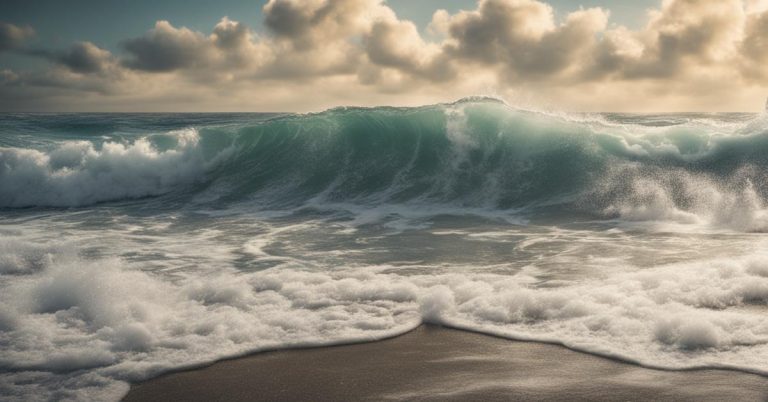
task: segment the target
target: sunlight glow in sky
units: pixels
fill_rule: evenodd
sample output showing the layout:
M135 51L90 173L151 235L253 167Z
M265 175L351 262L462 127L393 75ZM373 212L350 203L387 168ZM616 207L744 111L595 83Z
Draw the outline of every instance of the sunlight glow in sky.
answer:
M6 0L0 3L0 111L312 111L340 105L410 105L447 101L470 95L496 95L514 103L584 111L752 111L760 109L768 89L768 14L765 0L577 0L277 0L263 1L243 0L110 1Z

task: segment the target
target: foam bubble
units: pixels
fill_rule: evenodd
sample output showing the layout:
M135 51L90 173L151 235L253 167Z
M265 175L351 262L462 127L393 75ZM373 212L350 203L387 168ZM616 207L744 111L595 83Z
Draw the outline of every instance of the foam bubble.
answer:
M18 275L34 273L50 265L51 261L50 248L18 241L11 238L0 238L0 275Z
M717 327L710 322L694 319L689 319L677 318L672 320L666 320L658 323L655 331L656 339L666 344L674 345L683 350L694 350L712 348L717 347L721 342L721 336Z
M289 270L249 274L221 273L204 279L192 277L176 281L135 270L118 259L81 260L78 256L55 256L52 266L13 284L1 286L0 334L9 346L0 353L0 367L13 372L7 375L4 395L30 395L31 390L23 385L26 372L33 370L47 374L32 382L41 398L76 399L84 392L93 397L108 388L126 390L113 384L144 379L170 369L261 349L303 345L316 345L373 340L402 333L419 324L419 316L415 306L419 287L404 280L388 280L371 273L343 274L314 273ZM96 375L104 385L88 392L91 375ZM71 389L48 386L55 383L71 383ZM118 399L120 395L114 394L106 399Z
M453 293L447 286L436 286L433 288L429 289L426 295L422 298L420 303L422 319L426 322L430 323L441 324L443 316L451 312L451 310L455 305L455 299Z
M764 357L768 352L768 323L762 312L743 307L765 304L768 299L768 281L762 269L768 257L755 253L742 258L678 263L638 270L626 268L610 276L566 282L556 287L537 287L524 272L518 275L456 273L400 275L386 272L390 267L357 267L324 272L285 267L250 273L221 271L205 276L168 277L139 271L119 259L82 260L75 256L54 255L52 264L0 290L0 334L9 346L0 353L0 366L17 374L6 374L6 391L20 396L32 391L22 384L30 369L44 374L32 383L39 395L65 398L98 395L106 389L125 390L124 382L144 379L167 370L267 348L366 341L402 333L425 321L520 339L558 342L577 349L668 368L707 366L731 366L768 373ZM70 384L62 390L46 384ZM101 385L88 391L95 377Z
M596 191L590 197L608 201L603 213L628 221L643 222L675 223L733 230L743 232L762 232L768 230L768 209L754 185L754 180L764 180L754 169L745 168L738 171L726 179L694 173L679 169L654 169L631 164L614 166L612 170L596 187Z
M0 207L51 206L71 206L88 205L98 202L163 194L178 185L191 183L199 179L209 167L211 161L205 157L199 145L199 136L195 130L190 129L173 133L176 143L175 147L162 151L154 147L148 138L140 138L131 143L104 142L99 148L87 141L64 142L48 153L36 149L0 148Z

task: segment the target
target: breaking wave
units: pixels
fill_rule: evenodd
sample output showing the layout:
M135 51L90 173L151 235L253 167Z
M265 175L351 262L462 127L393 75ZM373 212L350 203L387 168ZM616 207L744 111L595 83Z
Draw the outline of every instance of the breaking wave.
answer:
M613 123L603 118L576 117L518 110L491 99L470 99L455 103L415 108L339 108L317 114L291 115L232 127L203 127L117 141L67 141L46 149L0 148L0 207L68 207L174 193L175 197L206 192L217 202L253 201L264 207L277 208L332 202L363 204L438 204L495 209L558 207L568 210L621 217L630 220L666 220L720 224L746 230L762 230L765 226L766 176L768 133L764 119L726 124L700 119L649 126Z
M224 127L201 127L113 142L75 141L59 143L49 149L0 148L0 207L69 207L174 193L175 197L205 193L217 203L252 201L267 209L337 202L360 204L435 204L503 210L553 208L632 220L667 220L722 225L742 230L760 231L766 227L765 209L768 132L764 118L727 124L708 119L691 119L681 122L662 122L657 126L612 123L604 118L577 117L519 110L492 99L472 98L455 103L415 108L339 108L316 114L284 116L260 122Z
M521 110L492 99L473 98L454 103L414 108L339 108L316 114L273 116L126 116L127 132L113 116L27 117L25 124L45 126L37 134L0 137L0 346L0 395L10 400L119 400L132 383L170 371L261 350L370 341L401 334L427 322L519 339L558 343L574 349L664 369L727 368L768 375L768 263L763 236L750 233L768 231L768 118L743 115L587 116ZM47 134L47 130L74 131L85 123L93 126L85 133Z

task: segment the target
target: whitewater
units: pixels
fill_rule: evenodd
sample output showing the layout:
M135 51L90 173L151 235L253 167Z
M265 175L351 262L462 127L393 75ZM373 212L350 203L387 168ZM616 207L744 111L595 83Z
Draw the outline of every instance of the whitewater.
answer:
M581 351L660 369L727 368L768 376L768 116L751 114L572 114L524 109L490 98L470 98L453 103L411 108L338 108L315 114L0 114L0 397L9 400L119 400L133 383L168 372L263 350L372 341L405 333L427 322L515 339L556 343Z

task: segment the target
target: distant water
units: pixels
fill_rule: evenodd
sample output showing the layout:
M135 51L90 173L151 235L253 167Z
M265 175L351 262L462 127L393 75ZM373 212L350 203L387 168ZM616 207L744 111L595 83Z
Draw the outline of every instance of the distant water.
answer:
M265 349L367 341L403 333L427 321L519 339L555 342L584 351L662 368L727 367L768 374L768 150L768 117L748 114L626 115L577 115L521 110L491 99L473 98L454 103L416 108L340 108L308 115L227 114L0 114L0 399L119 399L133 382L171 370Z

